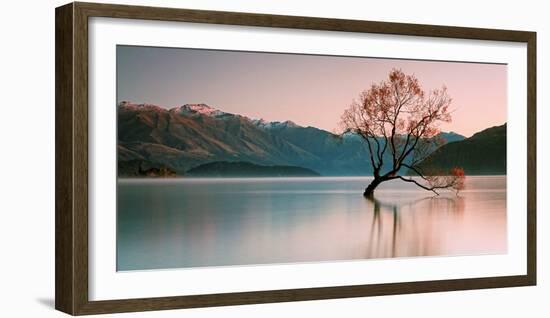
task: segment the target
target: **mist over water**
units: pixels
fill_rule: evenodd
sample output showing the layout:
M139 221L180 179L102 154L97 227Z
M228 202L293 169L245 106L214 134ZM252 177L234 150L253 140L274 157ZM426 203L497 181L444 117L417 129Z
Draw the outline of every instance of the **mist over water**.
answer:
M270 178L243 179L120 179L118 183L117 240L117 270L135 270L192 267L353 260L379 258L492 254L506 253L506 176L467 176L465 189L457 196L452 192L444 192L439 196L398 180L384 183L377 189L374 200L365 199L362 194L371 177Z

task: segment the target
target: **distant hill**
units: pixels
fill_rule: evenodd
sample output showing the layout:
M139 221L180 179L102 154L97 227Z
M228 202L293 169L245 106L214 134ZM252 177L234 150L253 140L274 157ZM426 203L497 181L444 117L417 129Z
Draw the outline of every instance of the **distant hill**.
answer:
M306 168L327 176L334 175L372 175L372 169L368 161L369 155L367 144L361 137L351 134L341 137L330 132L313 127L302 127L290 121L275 122L253 119L236 114L227 113L204 104L188 104L170 109L148 104L135 104L128 102L121 102L118 106L118 156L119 166L127 162L130 166L132 160L146 161L157 167L165 166L176 172L178 176L185 174L188 170L210 162L224 161L231 162L243 161L258 165L296 166ZM447 142L458 140L465 137L452 133L440 133ZM384 161L388 166L392 163L388 156ZM121 173L127 170L119 169Z
M443 139L444 139L444 143L449 143L466 139L465 137L461 135L454 132L442 132L437 136L439 137Z
M419 167L424 171L437 170L441 170L446 171L451 168L457 166L462 167L467 175L485 175L506 174L506 124L489 128L475 134L471 137L466 139L445 144L433 152L430 156L420 163Z
M118 175L124 177L176 177L176 172L169 168L165 166L156 164L152 162L145 160L133 159L135 160L124 161L118 160Z
M319 173L309 169L295 166L268 166L258 165L247 162L211 162L191 169L186 172L186 176L197 177L292 177L319 176Z

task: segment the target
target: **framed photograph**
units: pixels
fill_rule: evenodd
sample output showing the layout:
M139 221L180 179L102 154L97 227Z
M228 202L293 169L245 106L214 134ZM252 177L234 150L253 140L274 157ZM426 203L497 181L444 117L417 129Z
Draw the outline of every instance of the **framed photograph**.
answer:
M56 9L56 309L75 315L262 303L536 285L536 32L348 20L84 3L70 3Z

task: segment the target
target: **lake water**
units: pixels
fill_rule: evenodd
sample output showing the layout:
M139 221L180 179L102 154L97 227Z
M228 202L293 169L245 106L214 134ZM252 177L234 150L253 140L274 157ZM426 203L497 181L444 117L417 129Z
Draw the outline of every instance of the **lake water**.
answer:
M495 254L506 253L506 176L475 176L466 178L466 188L457 196L451 192L444 192L439 196L398 180L384 183L375 191L375 200L367 200L361 195L370 177L269 178L233 179L120 179L118 183L117 246L117 270L130 270L279 263L309 262L401 257Z

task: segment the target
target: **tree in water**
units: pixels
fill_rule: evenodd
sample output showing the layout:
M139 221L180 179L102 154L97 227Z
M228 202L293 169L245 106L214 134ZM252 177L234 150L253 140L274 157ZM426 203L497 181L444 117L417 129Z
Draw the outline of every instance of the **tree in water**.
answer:
M401 70L393 69L386 80L372 86L367 90L360 94L359 99L353 102L341 117L341 123L344 133L353 133L362 137L366 142L369 152L369 161L373 171L374 178L364 191L365 197L372 197L376 188L382 183L391 180L399 179L405 182L412 183L426 190L438 194L438 190L447 189L458 191L464 187L464 170L458 167L445 172L437 171L422 171L417 165L423 160L435 149L441 144L439 124L451 122L451 113L449 108L452 101L445 86L426 93L422 88L417 78L413 75L406 75ZM416 178L411 177L406 174L415 174Z

